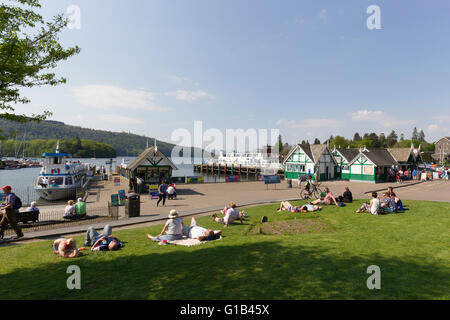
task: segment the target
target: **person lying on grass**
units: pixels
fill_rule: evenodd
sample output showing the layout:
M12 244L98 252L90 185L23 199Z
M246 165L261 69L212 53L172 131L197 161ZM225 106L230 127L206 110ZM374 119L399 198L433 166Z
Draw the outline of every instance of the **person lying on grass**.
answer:
M313 205L309 204L305 205L297 206L290 205L292 204L287 201L282 201L280 204L280 208L276 210L278 211L282 211L297 212L312 212L321 210L322 208L317 205Z
M397 203L396 205L395 199L391 198L388 192L385 192L383 195L381 203L381 208L382 208L390 213L392 213L396 212L397 208Z
M195 218L196 217L192 217L190 226L183 224L183 228L182 231L183 235L189 238L197 239L200 241L208 241L215 240L219 238L221 233L221 230L217 230L215 231L198 226L197 222Z
M85 246L90 246L92 243L91 251L112 251L117 250L123 247L123 243L116 237L111 235L113 230L109 224L104 227L102 234L99 234L93 226L90 226L87 231L86 236Z
M338 206L337 200L336 199L332 193L329 188L325 188L325 192L326 194L324 198L322 199L318 199L312 202L311 203L311 204L316 205L321 204L330 205L334 202L335 205Z
M149 234L145 235L150 239L154 241L159 241L163 240L170 241L181 239L183 235L182 233L183 227L183 223L176 210L171 210L167 221L159 235L155 237Z
M235 220L239 219L241 221L241 225L243 223L244 213L239 212L234 202L230 202L230 208L225 207L221 212L225 215L223 218L218 218L216 213L212 214L213 221L223 224L224 224L224 228L231 224L233 224Z
M63 238L59 238L54 241L52 248L53 248L53 252L55 255L59 255L62 257L67 258L71 258L76 257L80 254L76 246L76 242L73 238L67 239Z

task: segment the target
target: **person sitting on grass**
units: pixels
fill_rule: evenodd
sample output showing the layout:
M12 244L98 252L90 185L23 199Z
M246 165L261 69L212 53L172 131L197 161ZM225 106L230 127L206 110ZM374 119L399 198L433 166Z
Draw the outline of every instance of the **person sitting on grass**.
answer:
M54 241L52 248L53 248L53 252L55 255L59 255L62 257L67 258L71 258L76 257L80 254L76 246L76 242L73 238L67 239L63 238L59 238Z
M85 216L86 214L86 202L84 202L82 198L78 198L77 203L75 205L75 212L77 216Z
M221 212L225 215L223 218L219 218L218 219L217 214L213 214L213 221L223 224L224 224L224 228L231 224L233 224L235 220L240 219L242 225L243 221L243 213L240 213L236 206L237 205L233 202L230 203L230 208L225 207Z
M352 193L347 186L346 188L345 186L345 190L342 196L338 196L338 200L339 202L352 203L353 200Z
M393 191L390 196L395 201L397 210L405 211L409 209L404 208L402 202L396 195Z
M388 186L388 187L387 191L390 196L391 196L392 192L393 194L393 189L395 189L391 186Z
M316 205L312 205L310 204L298 206L294 206L290 203L287 201L282 201L280 204L280 208L276 211L280 211L299 212L306 212L311 211L309 212L318 211L322 209L323 208Z
M93 226L90 226L87 231L86 236L85 246L90 246L92 243L91 251L112 251L117 250L123 247L123 243L116 237L112 235L112 228L109 224L104 227L102 234L99 234Z
M370 202L370 203L365 202L360 208L361 209L356 210L356 213L366 212L366 211L371 213L372 214L377 215L382 213L381 204L379 198L378 200L378 196L377 192L372 192L372 198Z
M395 200L390 197L388 192L385 192L383 195L382 201L381 203L381 207L390 213L392 213L396 212L397 208L397 204L396 204Z
M183 235L189 238L197 239L200 241L208 241L215 240L219 238L221 233L221 230L214 231L210 229L208 229L198 226L197 222L195 218L196 217L192 217L190 226L183 224L183 228L182 231Z
M72 218L76 217L74 202L73 200L69 200L66 207L65 208L65 213L63 218L66 219L74 219Z
M337 201L336 199L332 193L329 188L325 188L325 192L326 194L324 198L325 199L318 199L310 203L311 204L316 205L320 204L331 205L334 203L337 207L338 205Z
M145 235L150 239L154 241L160 241L164 240L168 241L172 241L181 239L183 235L182 231L183 229L183 223L176 210L171 210L167 221L159 235L155 237L149 234Z

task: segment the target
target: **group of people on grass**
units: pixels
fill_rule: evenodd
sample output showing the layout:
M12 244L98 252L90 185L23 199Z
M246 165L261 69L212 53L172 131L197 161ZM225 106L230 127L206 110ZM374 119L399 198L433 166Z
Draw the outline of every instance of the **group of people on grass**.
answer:
M85 247L91 246L91 251L114 251L123 247L124 243L116 237L112 235L112 229L110 225L106 225L100 235L92 225L87 229L84 247L77 249L76 241L72 238L67 239L63 238L56 239L53 244L53 254L68 258L79 256L79 252L86 249ZM222 231L209 229L198 225L195 217L192 217L189 226L184 224L182 219L176 210L171 210L168 219L159 235L155 236L148 234L145 236L150 240L159 242L161 244L165 244L169 241L179 240L185 237L186 238L196 239L200 241L212 241L220 238ZM246 213L237 209L236 204L232 202L229 207L226 207L220 212L225 216L220 218L215 214L212 221L222 224L226 227L234 223L234 221L239 220L243 223L243 219L247 217Z
M322 210L321 205L334 205L339 207L343 206L343 203L353 203L353 198L352 193L348 187L345 187L345 190L342 196L335 197L329 188L325 188L325 196L306 204L295 206L287 201L282 201L278 210L276 211L286 211L295 213L300 212L314 212ZM398 213L396 212L408 210L403 207L402 202L394 192L392 187L390 186L386 192L379 198L377 192L372 192L372 198L370 202L366 202L355 212L359 213L364 212L369 212L373 214Z
M388 189L380 198L377 192L372 192L372 198L369 203L365 202L356 212L358 213L365 212L369 212L372 214L376 215L388 213L395 213L407 210L407 209L403 207L403 203L394 192L392 187L388 187Z

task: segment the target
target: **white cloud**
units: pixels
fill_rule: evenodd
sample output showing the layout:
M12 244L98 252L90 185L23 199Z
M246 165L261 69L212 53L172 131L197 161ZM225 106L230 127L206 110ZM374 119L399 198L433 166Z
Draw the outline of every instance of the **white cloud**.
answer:
M112 124L130 125L139 124L143 123L143 121L139 119L124 116L115 114L104 114L99 117L99 120L102 120L103 122L114 123Z
M202 90L193 91L183 90L175 90L177 91L173 91L167 92L164 94L167 96L175 96L176 99L181 101L192 102L198 100L202 98L212 99L216 98L212 95Z
M319 17L322 22L325 23L328 21L328 14L326 9L322 9L320 12Z
M200 83L191 79L187 77L175 75L170 75L167 77L173 81L180 83L181 82L192 84L195 86L199 86L200 84Z
M338 128L342 126L342 121L333 119L315 118L304 120L303 121L295 120L278 120L276 123L277 126L283 127L291 129L295 129L318 128Z
M73 89L73 93L76 101L83 105L96 108L108 109L117 107L121 108L132 109L155 110L164 110L164 109L156 106L153 101L154 99L154 94L145 90L140 89L136 90L130 90L121 88L116 86L104 85L88 85Z
M375 111L365 110L361 110L354 113L351 113L351 119L355 121L377 121L382 119L384 115L383 111L379 110Z
M427 128L428 132L433 133L439 132L440 130L439 126L435 124L429 124Z

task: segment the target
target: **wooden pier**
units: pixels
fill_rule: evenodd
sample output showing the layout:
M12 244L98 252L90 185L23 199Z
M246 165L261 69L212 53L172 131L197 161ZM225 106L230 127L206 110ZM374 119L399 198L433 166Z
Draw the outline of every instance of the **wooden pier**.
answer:
M228 175L256 175L261 173L261 167L253 166L241 165L233 164L229 165L223 164L217 164L214 163L210 164L194 164L194 171L199 172L203 172L207 174ZM283 175L284 173L283 169L279 169L277 174Z

